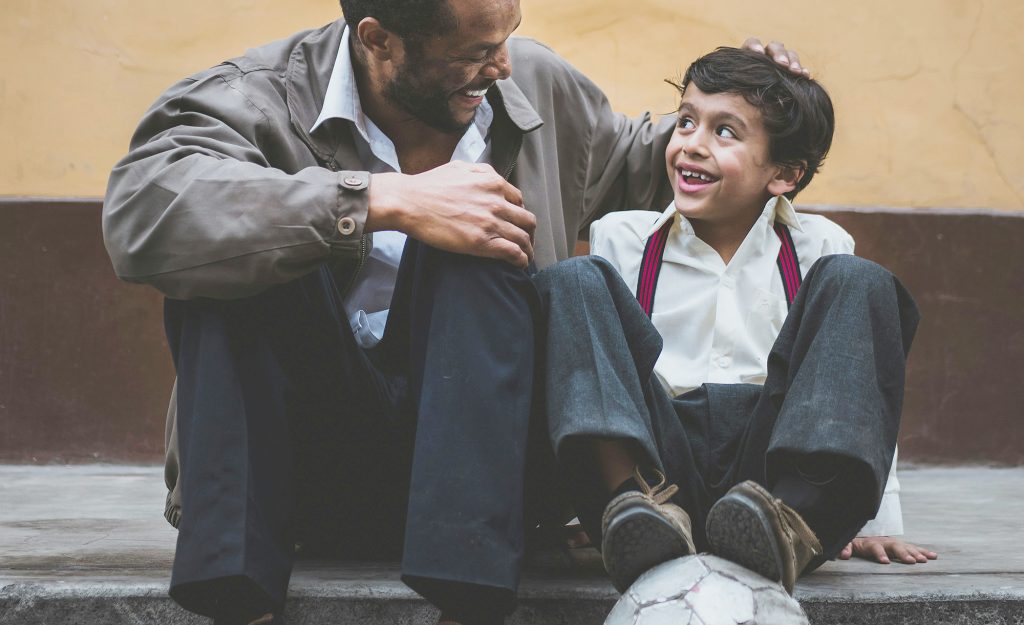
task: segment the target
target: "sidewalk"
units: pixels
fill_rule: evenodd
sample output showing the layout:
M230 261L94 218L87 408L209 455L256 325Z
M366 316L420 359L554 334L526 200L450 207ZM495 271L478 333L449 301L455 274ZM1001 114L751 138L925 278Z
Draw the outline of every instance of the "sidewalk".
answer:
M0 624L208 624L178 608L165 596L176 533L162 518L164 493L161 468L124 466L0 466ZM940 559L924 565L877 565L864 562L831 562L797 584L797 595L814 623L1024 624L1024 468L916 468L900 471L907 539L940 551ZM303 563L293 574L287 616L290 625L333 623L435 623L436 612L398 581L397 566L333 563ZM530 567L521 587L521 606L510 623L531 625L601 623L617 595L602 575L596 555L583 553L573 562L554 555Z

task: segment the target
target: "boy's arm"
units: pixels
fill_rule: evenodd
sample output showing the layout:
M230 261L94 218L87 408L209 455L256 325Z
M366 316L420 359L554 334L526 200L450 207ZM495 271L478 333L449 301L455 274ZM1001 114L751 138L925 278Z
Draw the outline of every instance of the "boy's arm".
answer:
M903 533L902 511L899 496L900 486L896 471L898 455L898 447L895 453L877 516L867 523L855 539L848 544L840 553L838 557L845 560L855 557L871 560L888 565L893 559L906 564L924 563L938 557L937 553L895 537Z

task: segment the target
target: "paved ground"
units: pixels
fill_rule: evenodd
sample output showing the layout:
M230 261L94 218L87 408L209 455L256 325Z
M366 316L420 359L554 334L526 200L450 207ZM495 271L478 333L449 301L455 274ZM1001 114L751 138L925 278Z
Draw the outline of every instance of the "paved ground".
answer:
M99 466L53 467L0 466L0 623L198 623L165 598L176 532L162 520L163 496L160 468L150 467ZM864 562L832 562L800 582L796 593L814 623L985 623L1022 625L1024 616L1024 469L956 468L920 468L901 471L907 537L940 552L940 559L924 565L877 565ZM293 575L288 623L432 623L436 614L398 581L395 565L347 565L335 562L302 564ZM555 555L533 564L522 585L522 605L513 623L600 623L614 601L616 593L602 577L593 554L580 553L574 562Z

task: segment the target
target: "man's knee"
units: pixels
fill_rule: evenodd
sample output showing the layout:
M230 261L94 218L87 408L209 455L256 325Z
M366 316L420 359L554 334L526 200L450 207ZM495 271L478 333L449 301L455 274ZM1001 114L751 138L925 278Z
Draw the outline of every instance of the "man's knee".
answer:
M504 261L443 251L420 244L416 265L420 280L432 283L434 289L444 289L448 286L452 286L452 296L461 293L470 300L483 293L509 291L520 292L530 284L530 278L526 271Z

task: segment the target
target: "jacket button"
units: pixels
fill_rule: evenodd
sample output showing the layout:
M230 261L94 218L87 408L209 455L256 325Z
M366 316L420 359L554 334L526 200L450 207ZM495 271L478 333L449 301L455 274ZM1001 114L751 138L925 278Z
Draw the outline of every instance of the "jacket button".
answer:
M344 185L354 189L362 186L363 182L361 178L354 176L349 176L343 179L343 183Z
M337 227L339 232L344 236L348 236L355 232L356 224L352 218L348 217L343 217L338 222Z

